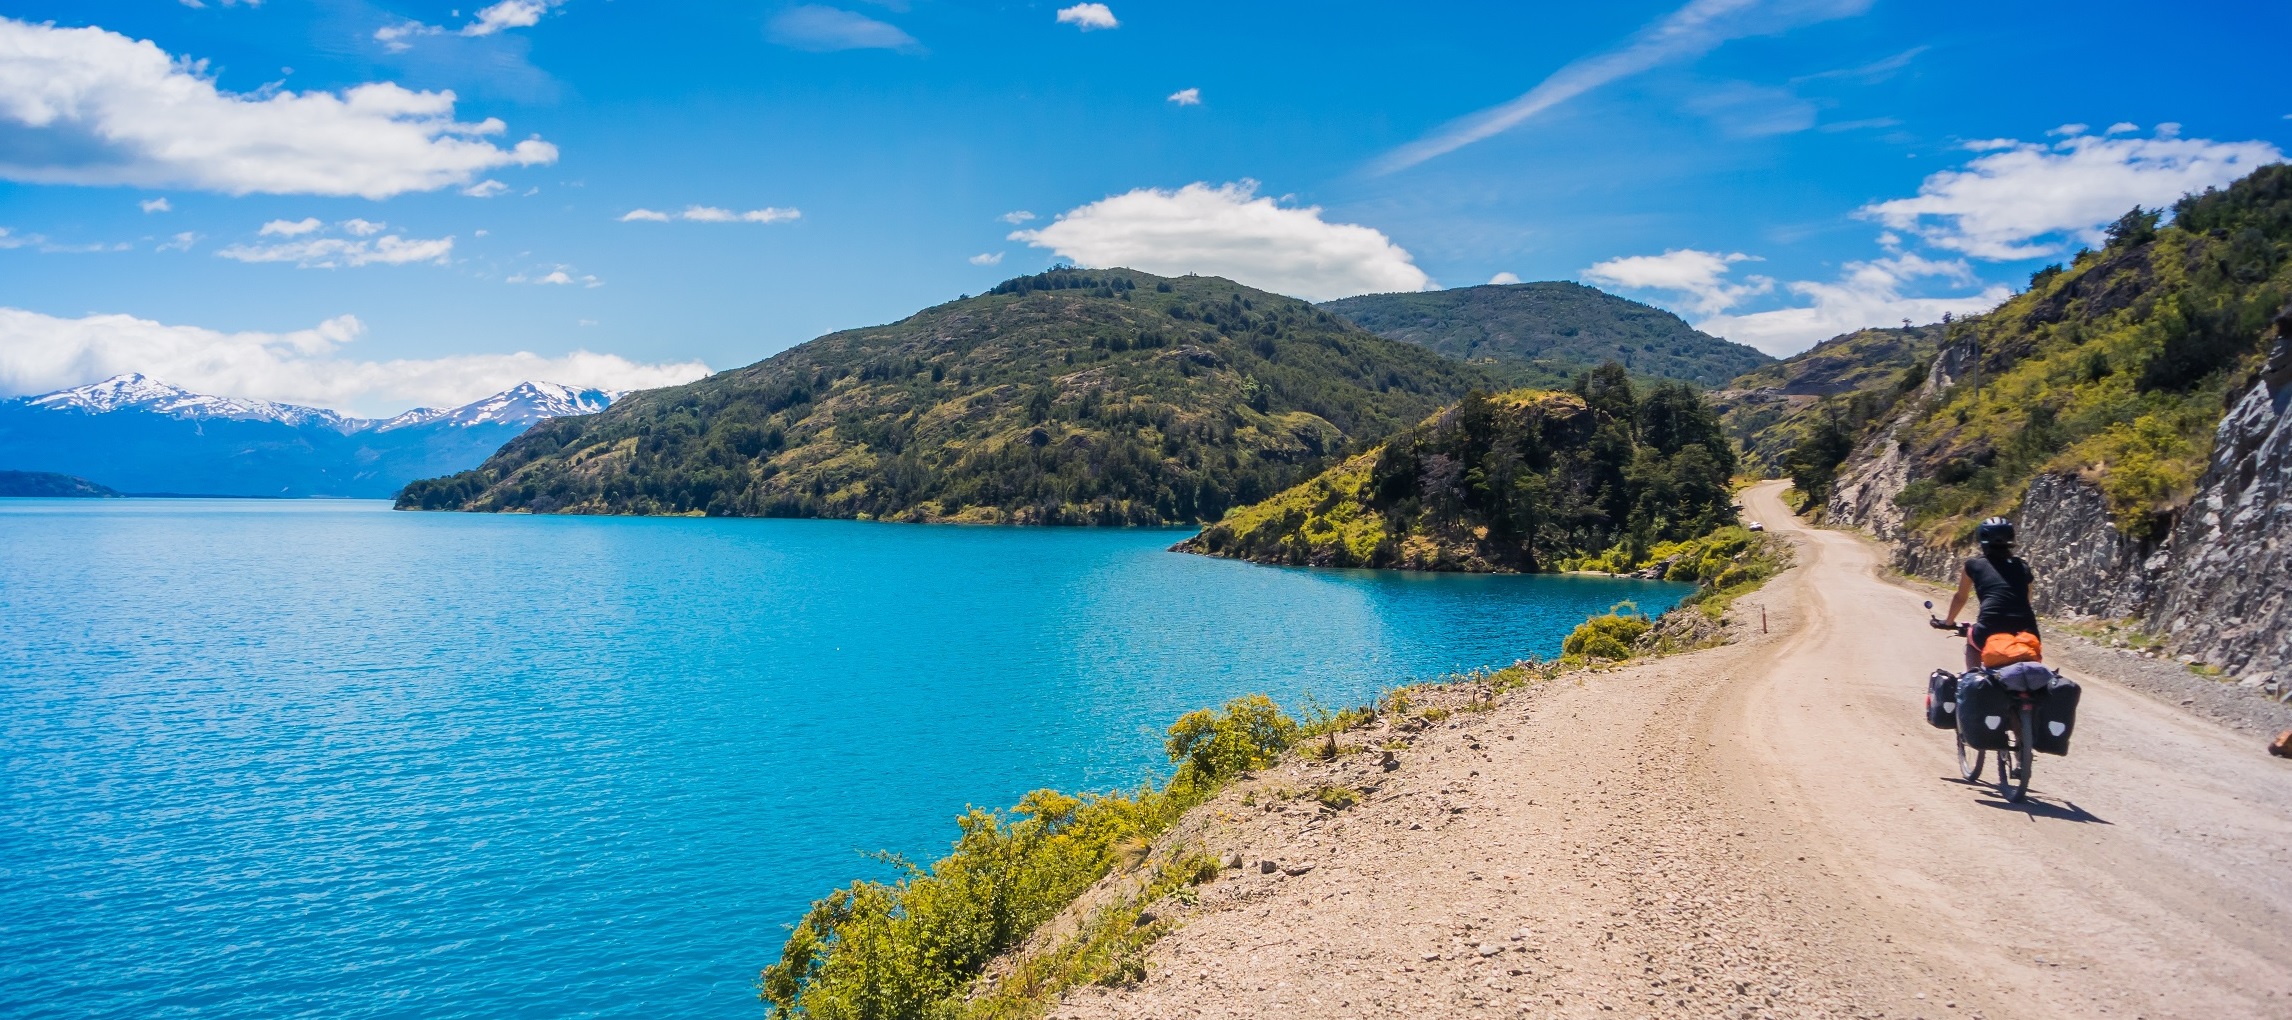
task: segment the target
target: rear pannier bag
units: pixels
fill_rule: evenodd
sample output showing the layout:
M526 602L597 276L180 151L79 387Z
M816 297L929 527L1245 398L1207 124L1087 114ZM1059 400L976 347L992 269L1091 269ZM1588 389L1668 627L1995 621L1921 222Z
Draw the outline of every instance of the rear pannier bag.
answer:
M2055 755L2066 755L2074 732L2076 712L2081 694L2081 687L2073 681L2057 675L2045 694L2036 701L2034 716L2033 750Z
M1929 676L1929 689L1925 704L1926 718L1930 725L1939 729L1952 729L1956 727L1957 676L1946 670L1937 669Z
M1984 750L2003 750L2007 744L2007 734L2018 725L2017 707L2012 697L1988 670L1967 673L1959 679L1957 686L1957 730L1968 747Z

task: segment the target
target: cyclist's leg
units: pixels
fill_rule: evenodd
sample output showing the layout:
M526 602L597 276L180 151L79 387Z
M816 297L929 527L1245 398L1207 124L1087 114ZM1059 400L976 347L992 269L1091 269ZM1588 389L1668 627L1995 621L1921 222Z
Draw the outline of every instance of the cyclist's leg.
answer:
M1970 631L1964 647L1965 669L1970 672L1982 667L1981 650L1981 641L1987 638L1981 631Z

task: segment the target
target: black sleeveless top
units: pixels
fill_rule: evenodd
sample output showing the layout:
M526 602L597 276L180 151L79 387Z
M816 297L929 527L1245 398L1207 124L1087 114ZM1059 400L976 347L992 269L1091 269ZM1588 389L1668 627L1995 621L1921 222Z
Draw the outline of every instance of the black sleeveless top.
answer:
M2028 596L2034 575L2024 561L2010 555L2000 559L1978 556L1966 561L1964 569L1979 600L1979 613L1975 626L1985 632L2037 632L2037 618Z

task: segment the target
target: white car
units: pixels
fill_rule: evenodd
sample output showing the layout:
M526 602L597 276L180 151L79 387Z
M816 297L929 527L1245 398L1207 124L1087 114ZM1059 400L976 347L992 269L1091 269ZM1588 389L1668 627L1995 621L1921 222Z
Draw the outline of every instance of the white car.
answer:
M1763 524L1756 521L1752 521L1747 524L1747 529L1752 532L1764 532Z

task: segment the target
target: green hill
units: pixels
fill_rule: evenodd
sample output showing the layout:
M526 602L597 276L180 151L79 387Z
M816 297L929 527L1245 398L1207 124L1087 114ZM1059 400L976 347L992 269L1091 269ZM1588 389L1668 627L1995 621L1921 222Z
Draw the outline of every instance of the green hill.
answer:
M1516 391L1488 397L1475 393L1429 420L1263 503L1236 510L1179 548L1189 551L1272 563L1472 571L1554 570L1562 561L1623 546L1632 552L1616 559L1636 564L1654 543L1692 538L1734 520L1729 482L1735 459L1714 413L1694 387L1665 383L1640 396L1621 367L1610 364L1584 378L1575 392Z
M107 487L76 476L55 473L0 470L0 497L66 497L99 498L119 497L123 494Z
M1835 337L1793 357L1758 368L1735 379L1714 397L1729 437L1737 443L1746 471L1764 477L1790 473L1793 451L1807 444L1851 444L1854 435L1892 408L1897 400L1921 383L1943 338L1943 326L1867 329Z
M2014 510L2039 472L2076 474L2102 490L2118 528L2136 538L2157 537L2193 494L2229 397L2248 389L2264 358L2262 334L2292 291L2292 169L2280 164L2262 168L2224 190L2210 189L2177 202L2170 225L2160 225L2160 212L2134 209L2110 228L2107 246L2034 274L2029 289L1988 313L1958 321L1949 330L1950 351L1970 363L1955 386L1914 409L1896 434L1912 480L1896 498L1909 529L1937 546L1955 545L1983 516Z
M1417 421L1487 380L1483 371L1361 330L1305 303L1214 278L1167 279L1115 269L1061 270L1007 281L990 293L933 307L895 324L831 333L751 366L682 386L631 394L599 414L545 421L471 472L409 484L397 502L401 508L544 512L848 517L929 521L1151 525L1212 520L1308 477L1328 461Z
M1325 303L1321 307L1381 336L1422 346L1459 359L1483 363L1521 386L1565 387L1583 372L1614 360L1640 379L1673 379L1713 388L1775 360L1754 349L1699 332L1671 313L1576 283L1556 281L1469 287L1429 292L1364 295Z

